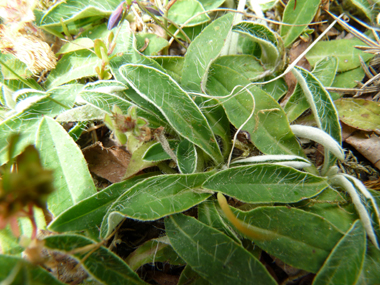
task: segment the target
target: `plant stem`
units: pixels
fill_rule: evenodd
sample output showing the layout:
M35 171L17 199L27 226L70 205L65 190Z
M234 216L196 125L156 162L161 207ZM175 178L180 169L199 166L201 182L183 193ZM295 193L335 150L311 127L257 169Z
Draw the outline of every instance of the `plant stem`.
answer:
M136 0L136 1L139 5L140 8L150 16L151 16L154 21L161 27L172 37L184 48L187 50L186 46L172 34L167 27L162 24L156 17L141 4L139 0Z
M7 69L14 75L22 82L26 85L33 89L42 90L43 90L41 86L40 85L36 83L37 84L32 84L32 83L26 80L20 76L15 72L7 65L1 60L0 59L0 64L2 65Z

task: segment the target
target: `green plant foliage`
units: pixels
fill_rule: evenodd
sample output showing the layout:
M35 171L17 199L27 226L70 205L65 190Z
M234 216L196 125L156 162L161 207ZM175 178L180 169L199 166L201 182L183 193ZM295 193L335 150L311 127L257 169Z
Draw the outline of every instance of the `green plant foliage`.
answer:
M361 40L355 39L349 40L343 39L341 40L327 41L323 41L316 44L309 52L306 57L312 66L313 66L319 61L327 56L334 56L338 58L338 72L342 72L354 69L360 66L360 56L365 61L367 61L373 57L373 54L365 53L355 48L358 45L365 46Z
M374 131L378 133L380 132L380 112L379 105L372 101L361 99L341 99L334 102L338 110L340 117L341 121L350 126L367 131Z
M312 197L316 195L327 187L325 179L301 172L289 167L270 164L259 164L257 165L236 167L221 171L210 177L203 185L204 188L214 191L219 191L237 199L249 203L271 203L278 202L287 203L296 202L306 198Z
M317 285L320 284L333 283L356 284L363 266L366 247L366 241L364 229L358 219L346 234L339 242L330 254L325 263L315 277L313 284Z
M168 14L168 18L177 24L183 25L187 22L186 26L192 26L200 24L206 22L210 19L207 14L203 14L196 16L196 14L200 13L205 11L201 4L199 1L193 0L182 0L176 2L170 9ZM197 17L192 18L194 16Z
M305 28L307 24L311 22L314 17L321 2L321 0L303 1L298 1L292 0L287 3L284 13L283 18L283 22L289 24L301 25L305 24L305 26L284 26L286 25L281 26L280 33L281 37L283 37L285 47L289 46L298 38Z
M246 284L253 280L263 284L277 284L257 259L242 247L238 245L230 238L218 231L200 222L193 218L181 214L177 214L166 218L165 223L168 236L173 247L179 254L192 268L195 271L212 284L230 283L239 284ZM180 246L185 243L186 247Z
M101 235L106 238L122 219L126 216L143 221L155 220L175 213L182 212L206 200L211 194L203 192L200 190L202 183L211 175L202 173L201 174L181 175L163 175L150 178L136 185L127 192L119 197L108 210L101 227Z
M89 274L104 284L145 284L131 268L119 257L106 248L101 246L94 251L87 259L83 261L83 266ZM76 235L57 235L55 236L51 236L44 239L46 247L52 249L67 252L90 245L97 245L91 240L82 236ZM74 255L76 258L80 259L84 257L87 252L82 252Z
M77 204L69 208L58 216L49 226L49 229L57 232L76 231L88 229L98 226L100 226L102 220L108 208L119 196L137 183L150 176L150 174L143 174L145 175L136 176L126 181L113 184L99 192L83 200Z
M1 13L0 44L0 284L7 284L144 284L162 284L173 279L179 284L259 284L265 285L303 282L287 270L280 272L274 267L281 263L313 278L311 284L380 284L380 194L366 187L357 177L375 179L378 174L360 161L360 166L343 156L341 122L360 131L380 133L379 106L374 93L366 93L366 98L341 98L348 92L333 88L376 88L379 69L374 53L378 51L377 37L370 41L368 32L378 25L379 1L350 0L344 1L263 1L159 0L153 1L89 0L41 1L35 7L29 8L28 1L12 1L18 16L8 20L6 13ZM34 63L44 63L46 53L55 54L56 67L37 74L29 70ZM335 19L326 12L335 13L337 5L346 15L356 21L340 22L349 33L336 25L326 28ZM69 281L61 276L67 262L74 274ZM351 23L364 23L359 30L350 29ZM296 45L305 46L309 45L303 55ZM299 61L306 58L311 70ZM78 270L83 273L83 278L75 277ZM108 176L119 173L117 181ZM349 39L346 34L355 35L358 39ZM356 177L346 174L348 168Z
M297 84L296 88L286 104L284 109L287 114L289 122L292 122L298 118L305 111L310 108L307 98L306 98L300 85ZM331 57L329 56L316 63L315 67L312 73L325 87L329 87L333 82L337 71L338 61L337 57Z
M46 284L57 285L61 285L66 284L61 282L56 279L50 274L45 270L40 267L36 266L25 261L24 259L7 255L0 254L0 261L3 267L0 273L0 280L6 284L5 281L9 284L26 284L39 285Z

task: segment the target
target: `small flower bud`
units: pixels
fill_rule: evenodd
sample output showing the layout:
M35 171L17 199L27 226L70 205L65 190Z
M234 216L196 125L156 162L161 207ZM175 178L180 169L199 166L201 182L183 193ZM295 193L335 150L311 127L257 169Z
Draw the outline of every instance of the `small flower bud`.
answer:
M123 11L123 6L125 2L126 1L124 1L120 3L118 7L114 10L109 19L107 28L109 29L107 30L111 30L118 25L122 17L124 10Z

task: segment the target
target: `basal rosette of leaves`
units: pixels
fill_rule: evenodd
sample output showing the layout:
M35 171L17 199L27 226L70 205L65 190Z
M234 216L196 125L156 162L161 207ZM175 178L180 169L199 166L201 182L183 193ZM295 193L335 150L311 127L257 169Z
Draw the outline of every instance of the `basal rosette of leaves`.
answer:
M35 9L33 27L61 40L61 48L55 51L58 65L47 74L32 75L15 53L0 53L0 118L0 166L9 162L8 143L13 132L21 135L12 152L15 158L31 143L38 150L42 167L53 172L54 191L47 198L47 211L36 216L37 227L45 232L39 252L46 251L51 255L36 265L22 258L23 246L8 227L0 231L0 264L6 265L0 272L0 280L12 284L61 284L80 280L84 284L143 284L152 283L140 271L147 264L165 262L178 269L178 284L276 284L280 281L266 267L263 260L270 257L298 270L295 275L287 274L289 280L309 275L315 284L375 284L380 282L379 211L380 195L355 178L339 171L336 161L344 159L339 114L327 87L334 86L335 78L348 76L360 66L360 55L365 62L373 56L355 48L359 40L319 41L306 55L313 68L309 70L288 64L287 50L300 37L306 37L323 1L288 1L285 7L275 1L263 1L262 6L252 1L239 1L237 8L232 1L185 0L171 1L124 1L65 0L56 2L48 11ZM97 141L98 135L89 136L87 132L106 127L115 147L123 146L130 156L122 181L99 187L81 148ZM144 236L137 244L127 245L134 250L123 256L118 250L123 223L134 223L134 232L144 225L161 225L156 236ZM50 268L57 253L66 263L79 264L72 281L60 277ZM323 164L315 164L306 156L300 137L324 146ZM253 16L277 8L285 25L279 29ZM289 90L283 78L285 72L294 74L297 84L284 107L278 102ZM290 124L309 108L315 126ZM18 223L21 234L30 237L31 230L29 220L20 218ZM341 49L345 54L326 54L326 49ZM168 55L175 45L183 54ZM367 20L375 17L367 9L363 9ZM82 138L90 138L86 144Z

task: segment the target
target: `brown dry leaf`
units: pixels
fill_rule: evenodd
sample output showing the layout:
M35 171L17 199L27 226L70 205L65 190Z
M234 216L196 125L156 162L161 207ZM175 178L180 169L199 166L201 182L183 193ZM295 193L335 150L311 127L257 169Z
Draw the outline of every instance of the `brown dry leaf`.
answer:
M147 24L147 26L150 30L151 33L156 34L156 35L165 39L167 38L166 31L161 27L155 24Z
M378 169L380 169L380 139L377 135L373 134L372 135L368 137L365 132L358 132L353 135L347 138L346 137L346 142L350 144L365 157Z
M354 135L352 134L358 130L341 122L342 132L342 141L345 142L347 138L351 136L352 135Z
M298 56L308 48L312 42L309 38L309 41L306 42L302 41L295 42L292 46L289 52L289 64L296 60ZM285 104L285 103L289 98L292 93L293 93L297 83L297 81L295 77L292 72L288 72L284 77L284 79L288 87L288 91L283 100L281 104ZM298 62L297 66L303 67L304 68L308 70L311 70L311 66L307 60L305 56Z
M117 146L109 147L104 147L101 142L98 142L82 150L88 164L90 171L102 178L106 179L113 183L119 182L123 180L123 177L126 172L131 156L130 154L121 147Z

